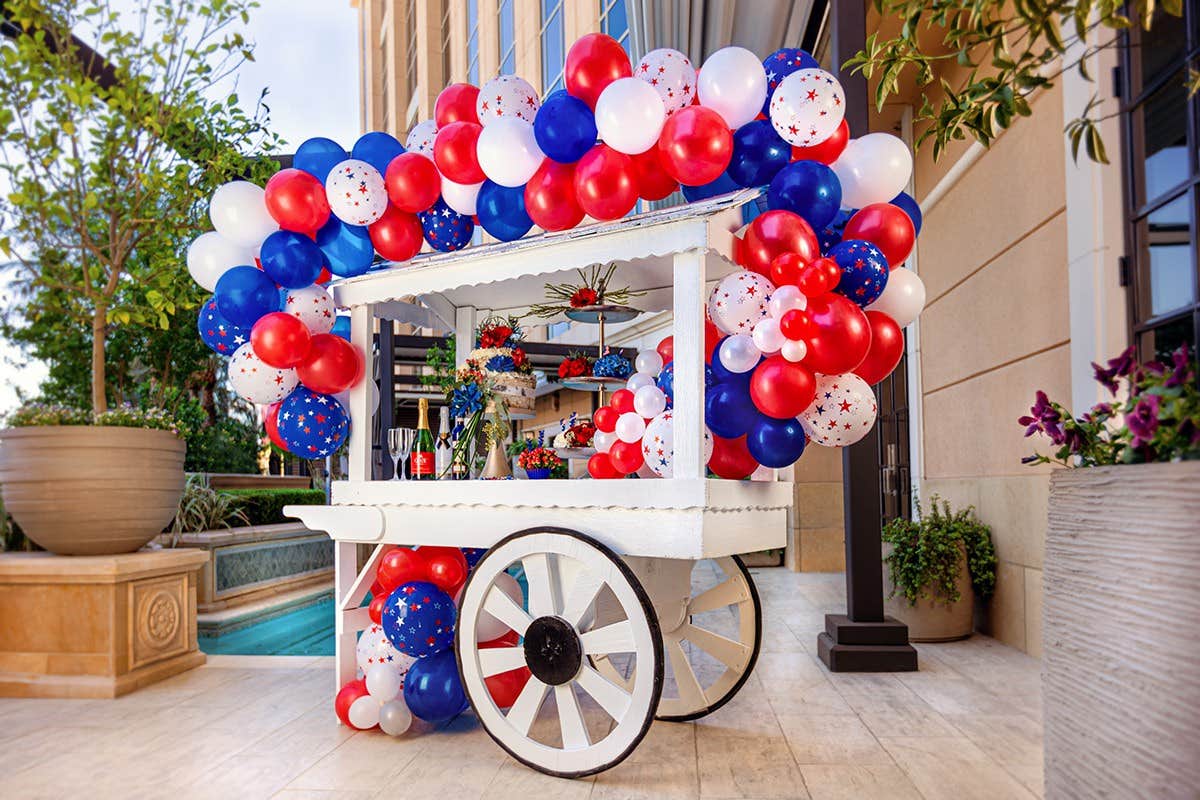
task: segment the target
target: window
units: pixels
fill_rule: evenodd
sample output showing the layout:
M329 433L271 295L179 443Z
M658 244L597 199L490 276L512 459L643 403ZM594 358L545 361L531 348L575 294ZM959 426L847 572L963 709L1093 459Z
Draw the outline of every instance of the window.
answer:
M467 81L475 85L479 85L479 33L478 0L467 0L468 22L468 41L467 45L468 71Z
M632 57L629 27L625 0L602 0L601 25L602 32L612 37L622 44L627 53Z
M541 0L541 26L540 37L541 51L542 89L543 97L564 87L563 73L565 58L565 45L563 19L563 0Z
M1195 347L1200 329L1200 266L1197 262L1196 220L1200 201L1200 172L1197 149L1200 144L1200 99L1188 96L1185 79L1200 61L1200 2L1192 0L1183 4L1187 23L1159 12L1150 31L1130 30L1123 50L1124 96L1123 118L1126 143L1125 187L1132 331L1142 359L1163 358L1182 343Z
M500 56L499 75L510 75L515 73L515 39L514 0L500 0L498 8L499 26L499 48Z

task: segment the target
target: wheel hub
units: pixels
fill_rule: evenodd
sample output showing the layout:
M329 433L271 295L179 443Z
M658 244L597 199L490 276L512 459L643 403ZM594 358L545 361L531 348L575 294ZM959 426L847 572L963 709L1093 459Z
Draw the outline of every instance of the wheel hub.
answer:
M568 683L578 674L582 664L583 653L581 643L573 627L560 618L547 616L535 619L524 633L524 650L526 661L532 675L542 682L552 686Z

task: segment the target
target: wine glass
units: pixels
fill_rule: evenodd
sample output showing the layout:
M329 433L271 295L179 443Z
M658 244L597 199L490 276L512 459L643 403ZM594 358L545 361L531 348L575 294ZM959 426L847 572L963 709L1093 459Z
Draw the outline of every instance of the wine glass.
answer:
M403 481L408 479L403 466L409 457L415 438L416 430L409 428L389 428L388 433L388 448L394 464L394 475L393 480Z

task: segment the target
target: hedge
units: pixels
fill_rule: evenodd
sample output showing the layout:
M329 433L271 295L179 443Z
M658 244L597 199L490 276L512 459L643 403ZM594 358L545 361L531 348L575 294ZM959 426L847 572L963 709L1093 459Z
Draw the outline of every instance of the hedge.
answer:
M285 505L318 505L326 503L324 491L317 489L222 489L221 492L238 498L241 510L245 513L251 525L265 525L294 521L285 517L281 511Z

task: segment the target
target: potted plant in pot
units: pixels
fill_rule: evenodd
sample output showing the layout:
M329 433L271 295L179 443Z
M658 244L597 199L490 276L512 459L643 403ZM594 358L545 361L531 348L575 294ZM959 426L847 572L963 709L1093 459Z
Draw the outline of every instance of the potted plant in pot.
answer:
M1043 435L1057 448L1051 456L1037 454L1024 459L1028 463L1061 465L1051 476L1043 581L1043 608L1046 796L1188 796L1200 782L1200 764L1195 757L1195 742L1200 739L1200 716L1194 712L1200 693L1200 637L1195 636L1200 607L1200 390L1197 386L1197 366L1185 347L1173 352L1170 363L1138 363L1132 347L1104 366L1094 365L1095 377L1113 396L1078 418L1039 391L1029 414L1020 418L1028 436Z
M931 501L931 514L922 514L919 504L917 520L893 519L882 529L882 537L885 547L887 613L907 623L911 641L946 641L969 637L973 631L975 594L986 600L994 591L996 559L989 528L976 518L972 507L953 512L948 503L934 495Z
M45 549L61 555L91 555L133 552L159 534L174 519L184 484L185 442L173 418L162 409L142 410L126 406L95 414L70 407L29 404L13 413L0 433L0 479L5 507L29 539Z

